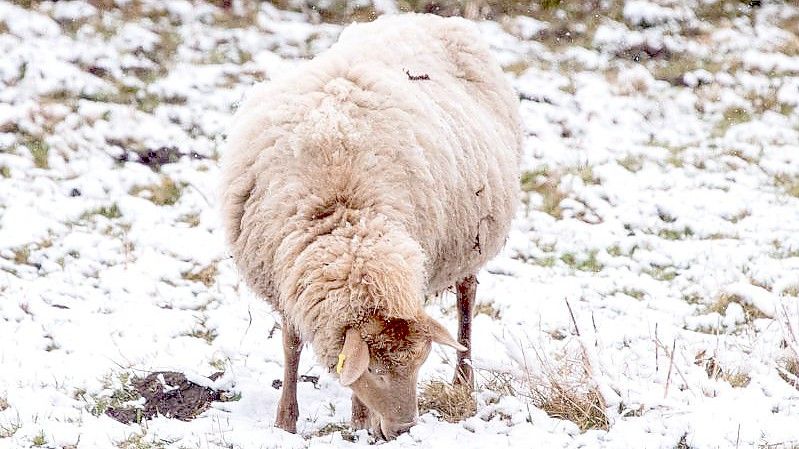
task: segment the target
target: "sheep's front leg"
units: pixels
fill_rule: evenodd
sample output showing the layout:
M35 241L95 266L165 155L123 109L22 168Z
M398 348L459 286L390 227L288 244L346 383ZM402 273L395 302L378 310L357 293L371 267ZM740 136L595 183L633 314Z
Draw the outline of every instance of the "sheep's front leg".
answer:
M368 429L369 425L369 411L367 407L360 401L354 393L352 395L352 427L357 430L360 429Z
M296 433L296 424L299 414L296 389L297 389L298 371L298 366L300 357L302 350L302 343L298 334L288 321L283 319L282 329L284 352L284 378L281 397L278 405L275 425L280 428L292 433Z
M459 322L458 333L458 342L467 348L467 351L457 353L457 363L453 383L457 385L465 385L474 390L474 382L473 369L471 363L471 334L472 314L475 302L477 283L477 278L473 275L465 278L456 284L457 300L457 309Z

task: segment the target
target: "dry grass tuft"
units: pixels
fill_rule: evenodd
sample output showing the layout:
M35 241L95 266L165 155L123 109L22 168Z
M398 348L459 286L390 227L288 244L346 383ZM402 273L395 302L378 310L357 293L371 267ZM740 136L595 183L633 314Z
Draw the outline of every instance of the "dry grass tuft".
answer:
M199 270L195 269L182 273L182 278L189 281L198 282L203 283L206 287L210 287L215 283L218 272L218 269L215 263L209 265L201 268Z
M767 318L767 316L760 310L750 304L743 298L734 294L722 293L715 302L708 307L707 313L715 312L723 316L730 303L738 303L743 308L745 316L746 323L750 323L759 318Z
M432 410L438 411L443 419L449 422L457 422L474 415L476 412L476 402L472 395L469 387L465 385L453 385L440 381L434 381L427 382L423 387L423 390L419 397L419 412L422 413Z
M570 421L575 423L582 432L591 429L608 430L609 422L606 412L606 402L596 386L591 382L584 383L586 379L575 379L561 373L548 373L544 383L530 389L530 395L534 404L543 410L551 417Z
M540 210L558 219L562 217L562 211L560 207L560 202L568 196L559 187L561 174L552 172L545 165L532 171L527 171L521 174L521 190L525 193L534 192L542 196L542 201Z
M500 311L493 302L480 302L475 305L473 315L483 314L495 320L500 319L501 315Z
M338 432L340 432L342 439L352 442L357 442L357 437L354 431L348 424L342 423L328 423L317 431L315 432L314 436L324 436L332 434Z
M578 357L565 357L556 363L535 349L538 371L533 373L526 359L522 362L522 369L525 374L526 391L521 391L520 395L527 398L537 407L541 409L551 417L570 421L576 424L581 431L593 429L607 430L610 423L606 412L607 405L592 374L593 370L585 349L582 345Z
M17 248L13 250L14 257L13 258L14 263L20 265L25 264L29 264L29 259L31 254L29 246L22 246L24 247Z
M797 284L792 284L782 289L781 293L781 296L790 296L799 297L799 283L795 283Z
M795 322L796 315L789 312L787 306L783 305L782 312L779 320L783 333L783 343L784 349L783 356L777 361L778 373L788 384L799 390L799 322Z
M775 177L775 184L780 188L785 191L788 195L799 198L799 180L797 180L795 176L780 174Z
M483 389L490 391L497 395L498 397L507 396L517 396L517 391L513 381L515 377L510 373L501 371L489 370L481 370L480 373L485 380L481 384Z
M745 372L738 370L731 370L723 368L714 355L708 356L705 349L696 354L694 361L695 365L704 367L709 379L721 379L725 381L735 388L741 388L746 386L751 382L751 377Z
M778 361L778 365L780 368L779 374L788 384L799 390L799 357L793 355L787 355L779 360Z
M13 436L22 426L18 415L15 421L0 422L0 439L9 438Z
M147 186L136 186L131 189L130 194L136 196L144 192L145 197L158 206L173 205L177 203L182 193L183 186L177 184L169 177L163 175L160 184L154 184Z

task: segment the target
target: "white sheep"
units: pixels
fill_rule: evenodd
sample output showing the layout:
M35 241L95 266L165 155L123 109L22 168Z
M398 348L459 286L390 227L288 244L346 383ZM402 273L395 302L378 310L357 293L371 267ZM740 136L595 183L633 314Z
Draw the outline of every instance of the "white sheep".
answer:
M473 385L469 356L470 326L478 269L501 250L517 205L521 135L518 114L518 100L473 23L463 19L406 13L348 27L331 48L284 77L253 87L235 115L223 161L223 212L228 241L237 266L251 288L273 305L283 318L285 377L276 420L277 426L295 433L298 410L296 396L297 366L303 342L311 343L320 363L339 375L340 383L353 389L353 424L360 429L370 424L376 434L390 439L417 422L416 377L434 341L460 350L455 381ZM423 298L457 284L460 344L423 310Z

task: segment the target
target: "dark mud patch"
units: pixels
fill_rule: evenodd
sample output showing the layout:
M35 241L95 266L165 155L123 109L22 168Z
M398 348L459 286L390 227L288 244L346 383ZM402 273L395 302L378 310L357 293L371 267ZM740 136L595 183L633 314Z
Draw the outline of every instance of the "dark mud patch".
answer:
M183 157L188 157L194 159L206 159L206 157L193 151L187 152L183 152L174 146L162 146L162 147L140 151L124 152L116 158L119 163L130 162L136 162L147 166L155 171L159 171L163 165L171 164L177 162Z
M199 385L188 380L184 374L175 372L154 372L144 378L135 378L131 380L131 385L144 401L144 406L116 407L111 407L106 410L106 414L116 420L127 424L140 422L145 419L150 419L157 415L188 421L193 419L210 407L211 402L223 400L223 391L215 390ZM208 377L213 381L220 377L224 373L218 372Z

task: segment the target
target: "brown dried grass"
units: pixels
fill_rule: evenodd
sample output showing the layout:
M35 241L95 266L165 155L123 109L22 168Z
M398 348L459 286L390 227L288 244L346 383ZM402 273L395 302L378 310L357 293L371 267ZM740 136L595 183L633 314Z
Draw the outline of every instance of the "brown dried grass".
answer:
M425 384L419 398L419 413L425 413L431 410L435 410L440 413L441 417L448 422L457 422L474 415L476 412L476 402L472 394L471 390L467 385L459 384L454 385L440 381L434 380Z

